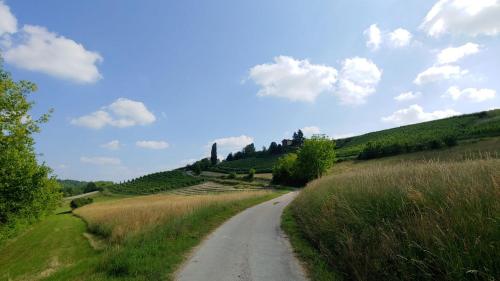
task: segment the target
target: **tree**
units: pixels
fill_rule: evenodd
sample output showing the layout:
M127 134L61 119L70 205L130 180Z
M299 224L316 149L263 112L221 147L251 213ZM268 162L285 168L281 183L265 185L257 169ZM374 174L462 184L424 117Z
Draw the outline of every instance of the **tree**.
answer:
M325 138L314 138L306 140L297 155L297 172L302 179L306 182L317 178L321 176L331 167L332 167L335 161L335 141Z
M211 150L211 154L210 161L213 167L214 166L217 164L218 157L217 159L217 143L213 143Z
M301 146L304 142L305 139L302 131L300 129L296 132L294 132L292 140L292 144L296 146Z
M295 181L296 170L297 164L297 154L293 153L289 153L279 158L276 164L273 169L273 180L272 178L273 183L283 184L298 185Z
M253 155L255 152L255 148L254 143L252 143L244 147L243 152L245 155L246 156Z
M256 170L252 168L250 168L248 173L247 178L249 181L253 181L253 180L255 176Z
M229 153L226 159L226 161L230 161L235 160L233 158L233 154L231 153Z
M273 141L269 146L269 149L268 150L270 154L275 154L279 153L278 148L278 147L277 143Z
M94 182L91 182L87 183L87 184L84 189L84 193L92 192L95 191L99 190L99 189L95 183Z
M0 240L5 237L5 233L12 232L8 229L15 230L16 221L32 222L55 209L61 199L60 187L56 180L50 176L51 169L43 164L38 164L34 148L34 140L32 135L40 131L39 125L48 121L50 113L42 115L39 119L34 119L28 114L34 104L27 100L28 95L36 90L36 85L28 81L22 81L16 82L12 80L10 73L4 71L0 61Z

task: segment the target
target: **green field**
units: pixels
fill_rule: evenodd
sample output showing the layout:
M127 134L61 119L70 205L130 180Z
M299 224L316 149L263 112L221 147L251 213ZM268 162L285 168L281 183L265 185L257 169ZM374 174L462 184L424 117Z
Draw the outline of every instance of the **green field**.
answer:
M117 184L107 187L112 193L131 194L149 194L161 192L183 187L195 185L203 182L203 179L191 176L182 171L167 171L165 172L161 172L150 174L124 182L124 183Z
M357 157L368 142L376 143L384 145L398 144L402 146L409 145L411 146L422 145L434 140L440 140L448 136L455 136L459 141L483 137L500 136L500 110L492 110L492 111L470 114L405 126L370 133L354 137L337 140L337 156L340 158L348 158Z
M284 215L283 226L291 238L292 244L311 272L311 280L495 280L500 274L498 266L500 262L500 194L497 189L500 178L500 138L492 138L484 140L472 142L449 149L414 153L367 161L348 161L337 164L328 175L309 184L292 204Z
M258 157L253 157L242 159L230 161L225 161L212 168L211 170L216 171L228 173L232 172L239 173L248 173L249 169L253 168L258 173L267 173L271 172L278 159L282 154L277 155L265 155Z

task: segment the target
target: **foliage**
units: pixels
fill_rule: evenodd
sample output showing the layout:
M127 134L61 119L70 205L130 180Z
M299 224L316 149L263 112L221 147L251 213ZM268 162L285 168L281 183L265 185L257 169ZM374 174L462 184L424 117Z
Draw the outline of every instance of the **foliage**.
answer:
M236 173L232 172L226 177L229 179L236 179Z
M135 179L118 184L113 185L109 187L110 191L117 193L130 194L149 194L161 192L169 190L198 184L204 181L203 179L191 176L182 171L170 171L154 173L136 178Z
M254 179L256 171L256 170L252 168L250 169L249 169L247 177L248 180L252 181Z
M84 197L82 198L78 198L71 200L70 205L71 208L74 209L79 208L85 205L87 205L93 203L93 199L90 197Z
M60 185L61 185L63 194L66 197L68 197L82 194L86 192L85 189L89 182L84 181L70 180L57 180ZM92 182L96 185L96 190L102 190L106 187L111 185L115 183L108 181L94 181L96 182Z
M216 165L218 163L217 150L217 143L214 143L212 146L211 150L211 154L210 161L212 166Z
M35 84L27 81L14 82L8 72L4 71L0 63L0 241L14 233L17 225L31 223L55 209L61 197L60 187L55 179L48 177L51 171L49 167L37 163L34 147L34 140L32 135L40 131L39 125L48 121L49 115L45 114L35 121L28 113L34 104L27 100L29 94L36 90Z
M335 158L335 142L326 138L314 138L305 141L303 145L296 154L291 153L279 159L273 170L273 182L283 184L298 186L306 183L321 176L334 164Z
M407 162L395 161L367 162L363 164L339 164L333 174L316 181L307 187L291 205L291 211L304 236L329 265L330 270L350 280L493 280L500 275L499 227L500 197L498 190L500 160L495 159L440 162L432 161Z

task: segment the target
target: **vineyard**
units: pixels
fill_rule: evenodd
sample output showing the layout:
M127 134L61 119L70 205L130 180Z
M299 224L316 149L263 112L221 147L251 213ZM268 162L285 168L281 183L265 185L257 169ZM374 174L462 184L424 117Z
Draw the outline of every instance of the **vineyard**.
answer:
M253 157L242 159L230 161L226 161L222 162L216 166L211 168L212 171L224 172L227 173L231 172L240 173L248 173L249 169L253 168L258 173L267 173L272 172L272 168L276 163L278 159L283 154L278 154L276 155L268 155L265 157Z
M447 140L454 139L458 141L483 137L500 136L500 110L490 110L492 111L482 112L453 117L390 129L369 133L363 135L337 140L337 155L339 159L348 158L355 158L363 151L368 144L383 149L396 149L400 148L401 152L408 152L438 148L446 145Z
M113 185L108 188L111 192L126 194L151 194L194 185L199 184L205 180L191 176L181 171L167 171L165 172L159 172L139 177L135 179L118 184Z

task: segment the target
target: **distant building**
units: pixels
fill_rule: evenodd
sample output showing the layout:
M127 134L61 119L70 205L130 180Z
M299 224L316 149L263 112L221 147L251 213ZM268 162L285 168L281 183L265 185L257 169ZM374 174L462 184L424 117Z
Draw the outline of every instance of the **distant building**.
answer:
M293 142L292 140L288 139L283 139L282 142L282 146L284 147L288 146L292 146Z

